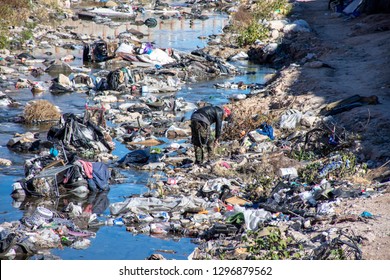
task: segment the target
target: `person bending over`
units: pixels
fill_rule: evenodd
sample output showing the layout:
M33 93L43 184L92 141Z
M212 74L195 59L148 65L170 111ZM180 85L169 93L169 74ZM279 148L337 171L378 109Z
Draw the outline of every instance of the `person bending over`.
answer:
M204 160L204 148L206 147L208 154L208 159L212 155L213 149L218 143L218 141L221 135L222 127L222 122L231 115L231 111L227 106L222 107L216 106L206 106L201 108L194 111L191 117L191 128L192 136L191 140L195 150L195 164L202 164ZM211 133L211 126L215 123L215 139Z

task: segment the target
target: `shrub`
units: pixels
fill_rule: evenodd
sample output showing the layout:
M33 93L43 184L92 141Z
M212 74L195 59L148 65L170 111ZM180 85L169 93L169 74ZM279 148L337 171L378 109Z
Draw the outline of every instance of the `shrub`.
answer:
M22 31L20 35L21 37L21 41L24 42L33 38L33 33L31 29L26 29Z
M241 47L253 44L257 40L262 40L266 39L269 35L269 30L263 25L260 22L264 20L270 20L276 18L280 15L287 15L291 10L291 4L286 0L266 0L262 1L259 1L252 6L240 6L237 12L232 15L232 25L231 29L239 34L237 38L237 44Z
M242 29L237 39L237 42L240 47L253 44L257 40L263 40L267 38L269 33L269 30L263 25L255 21L252 21L246 28Z
M10 43L7 35L4 31L0 31L0 49L10 48L9 47Z
M247 236L243 236L243 241L249 243L248 250L250 254L249 259L258 260L276 260L297 259L301 259L302 247L295 242L292 237L288 237L284 236L279 228L271 226L254 231L248 231Z

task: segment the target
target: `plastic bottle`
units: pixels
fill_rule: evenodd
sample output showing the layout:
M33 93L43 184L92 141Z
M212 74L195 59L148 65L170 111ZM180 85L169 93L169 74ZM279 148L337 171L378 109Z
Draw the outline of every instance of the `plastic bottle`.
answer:
M120 217L121 218L114 219L113 224L119 226L125 225L124 224L124 222L122 218Z

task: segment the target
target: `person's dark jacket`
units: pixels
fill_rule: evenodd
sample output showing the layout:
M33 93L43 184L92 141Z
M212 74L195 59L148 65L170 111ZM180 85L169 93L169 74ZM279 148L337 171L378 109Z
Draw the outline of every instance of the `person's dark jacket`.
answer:
M205 123L210 126L215 123L215 135L216 139L219 139L221 132L223 116L224 112L223 109L217 106L206 106L197 110L192 114L191 119L192 120L196 120L201 121Z

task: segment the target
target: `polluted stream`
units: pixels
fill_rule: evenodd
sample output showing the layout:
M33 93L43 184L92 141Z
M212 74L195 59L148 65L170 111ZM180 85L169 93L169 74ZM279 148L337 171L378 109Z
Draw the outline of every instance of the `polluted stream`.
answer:
M118 170L125 178L125 182L110 185L110 190L105 197L98 198L106 207L98 218L104 224L96 229L96 234L87 248L80 250L65 246L60 249L50 249L51 255L55 258L67 260L139 260L144 259L154 253L162 254L166 259L186 259L197 246L190 238L165 235L133 234L127 231L125 225L118 223L107 223L110 215L108 204L124 201L126 197L143 194L148 192L147 184L153 171L141 171L132 169ZM34 155L13 152L7 148L7 141L17 133L24 133L28 131L39 133L42 140L51 126L47 124L35 125L27 125L8 121L22 114L22 108L9 108L0 107L0 158L11 159L14 165L7 167L0 167L0 223L9 222L21 219L34 205L38 205L42 198L26 198L22 203L11 198L12 184L18 180L24 178L24 161L33 157ZM149 34L143 41L149 41L159 48L172 48L180 51L187 52L206 46L207 42L206 38L210 35L222 33L223 26L227 24L228 18L223 14L211 14L207 20L181 20L173 19L161 22L154 28L135 26L139 31ZM264 83L264 76L274 70L250 64L246 61L240 61L233 64L243 72L252 74L226 77L184 85L175 95L189 102L205 101L216 105L228 103L230 97L236 94L247 94L250 90L226 89L217 89L214 85L218 83ZM87 95L77 92L61 95L53 95L48 91L39 96L33 96L29 88L7 92L7 94L23 105L34 99L46 99L60 108L62 113L73 113L79 115L83 114ZM74 31L83 34L94 34L103 38L113 38L121 32L129 28L129 24L122 22L117 23L113 26L98 24L91 21L74 21L69 20L68 25L74 27ZM63 57L67 55L74 55L75 59L71 62L71 66L78 67L83 67L83 49L77 48L72 50L54 47L50 59ZM115 141L115 150L111 153L120 159L129 152L127 147L119 141ZM62 204L66 201L84 202L91 197L83 198L60 197L54 203L60 210ZM46 54L47 50L35 49L32 54L38 58L49 58ZM36 79L30 76L25 77L33 80L45 82L54 78L49 75L45 74ZM184 118L189 118L191 111L182 113ZM169 145L173 140L165 139L164 145ZM36 259L37 255L29 258ZM183 139L179 141L189 141Z

